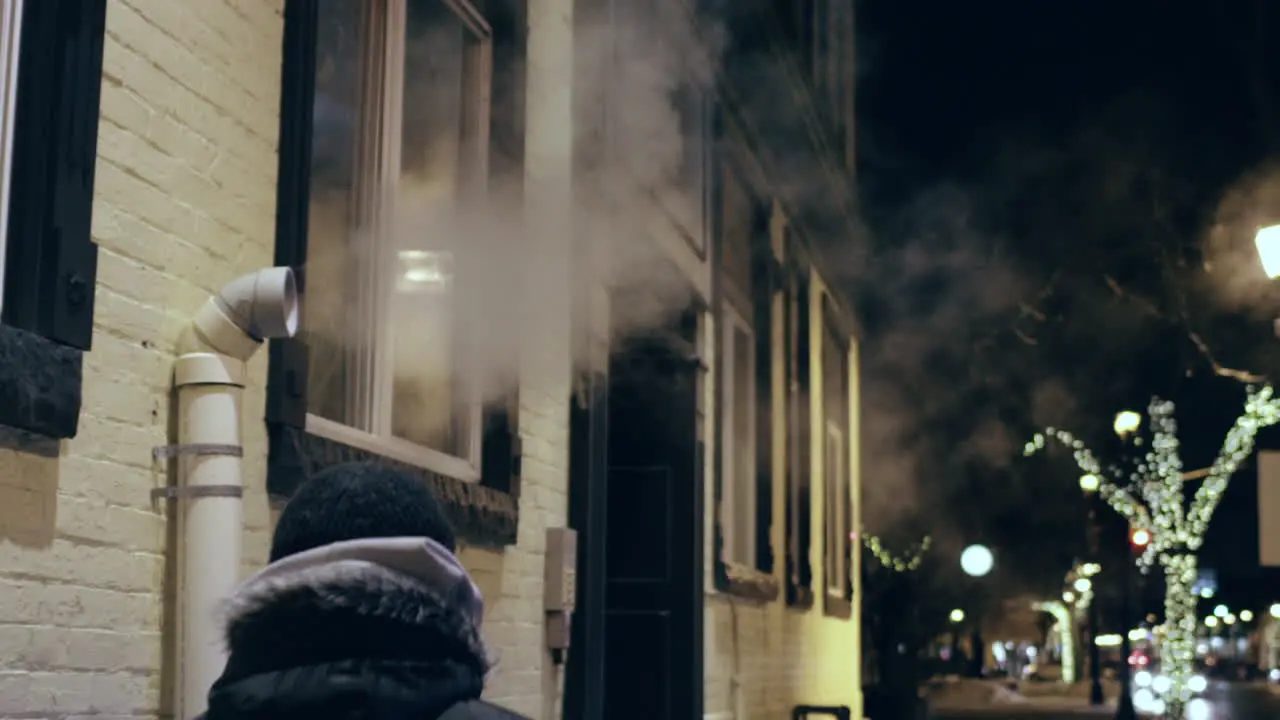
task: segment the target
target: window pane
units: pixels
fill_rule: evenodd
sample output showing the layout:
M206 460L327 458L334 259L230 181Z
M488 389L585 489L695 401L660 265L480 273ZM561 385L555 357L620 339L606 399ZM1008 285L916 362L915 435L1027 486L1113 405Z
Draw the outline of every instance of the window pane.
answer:
M751 366L751 354L754 348L749 333L740 327L734 329L732 347L733 406L732 439L734 449L732 486L735 497L734 539L736 552L734 560L754 567L755 529L754 525L755 503L754 449L752 444L753 434L751 412L754 401L753 393L754 379Z
M367 84L361 78L363 59L369 54L368 21L364 0L320 0L311 174L307 278L307 290L304 299L304 333L310 349L310 375L308 383L308 411L330 420L372 430L347 410L352 378L349 329L358 320L355 301L356 273L348 260L360 252L359 231L365 219L360 217L355 200L360 183L356 147L366 117L362 111Z
M844 505L846 496L842 434L838 428L830 427L827 434L826 446L825 469L826 480L825 484L826 568L826 584L830 590L842 592L845 582L844 571L845 567L843 538L846 533Z
M454 322L457 212L465 90L464 53L469 30L442 0L409 0L405 4L356 0L321 0L311 186L311 207L304 331L311 349L309 412L376 435L396 437L472 460L473 403L455 380L462 346Z
M455 212L458 188L464 74L463 61L466 27L441 0L412 0L407 7L400 170L396 201L397 215L393 243L395 255L395 290L389 306L390 367L393 376L391 434L453 455L468 456L469 401L454 372L460 351L455 325L452 241L457 236Z

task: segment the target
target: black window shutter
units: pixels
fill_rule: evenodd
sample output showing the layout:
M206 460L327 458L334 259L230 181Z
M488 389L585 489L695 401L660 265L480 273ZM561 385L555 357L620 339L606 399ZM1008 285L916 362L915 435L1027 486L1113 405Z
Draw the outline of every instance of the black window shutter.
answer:
M486 410L482 446L481 473L484 486L509 494L516 494L521 473L522 445L517 431L516 412L513 402L494 406Z
M312 0L288 0L285 7L279 136L275 265L293 267L299 293L305 298L311 161L317 49L318 4ZM268 421L300 429L305 428L309 371L309 350L303 338L270 340L266 417Z
M12 156L4 315L5 323L83 351L91 346L98 249L90 237L101 84L106 0L50 0L25 3L22 24Z
M771 540L771 529L773 514L774 405L773 400L773 301L779 286L779 264L772 250L769 229L770 215L767 208L757 203L754 209L753 226L753 279L752 286L753 324L755 331L756 441L756 556L757 568L764 572L772 572L775 562Z

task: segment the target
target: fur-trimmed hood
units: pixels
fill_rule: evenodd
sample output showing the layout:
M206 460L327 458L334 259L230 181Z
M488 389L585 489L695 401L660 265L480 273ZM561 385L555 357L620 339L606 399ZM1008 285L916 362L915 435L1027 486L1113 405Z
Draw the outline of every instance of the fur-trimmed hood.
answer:
M453 703L478 697L490 662L479 633L484 608L481 594L449 549L423 537L344 541L281 559L249 578L225 604L226 640L230 657L225 671L209 695L209 720L257 717L341 717L334 709L359 707L366 717L428 717Z

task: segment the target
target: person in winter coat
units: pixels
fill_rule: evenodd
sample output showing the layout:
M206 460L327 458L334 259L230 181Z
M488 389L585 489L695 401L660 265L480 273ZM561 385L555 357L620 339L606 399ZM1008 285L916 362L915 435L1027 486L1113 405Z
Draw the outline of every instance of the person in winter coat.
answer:
M490 663L480 632L483 607L481 594L455 556L455 535L435 497L422 481L396 469L373 463L352 463L330 467L303 484L281 513L273 537L269 565L243 583L226 603L228 663L209 693L206 720L523 720L521 716L479 700Z

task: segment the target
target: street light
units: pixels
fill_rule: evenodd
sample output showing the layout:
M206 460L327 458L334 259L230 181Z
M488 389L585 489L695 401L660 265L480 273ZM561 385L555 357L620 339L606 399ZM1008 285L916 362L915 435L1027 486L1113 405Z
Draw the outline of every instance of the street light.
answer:
M1215 607L1213 613L1216 617L1221 618L1225 618L1230 612L1228 607L1224 605L1220 604Z
M1077 592L1086 593L1092 588L1092 584L1089 578L1081 577L1074 581L1073 586Z
M986 576L992 569L994 565L994 556L990 549L980 544L975 544L967 547L962 551L960 558L961 568L965 574L972 578L980 578ZM972 633L971 640L973 651L972 666L971 671L974 677L982 677L985 663L984 647L981 628L983 607L979 607L975 621L972 624Z
M1075 596L1073 592L1069 591L1065 591L1062 596L1064 603L1070 604L1075 601Z
M956 624L962 623L965 618L965 612L959 608L951 610L949 617L951 623Z
M1080 476L1079 486L1082 491L1086 493L1092 493L1097 491L1100 486L1100 479L1095 475L1091 473Z
M1270 606L1269 613L1271 617L1276 619L1280 619L1280 603L1277 603Z
M992 569L994 565L994 557L990 549L982 545L975 544L965 548L960 557L961 568L967 575L977 578L987 575Z
M1117 436L1123 438L1137 430L1141 424L1141 415L1135 411L1129 410L1125 410L1118 413L1115 417L1113 425L1113 429Z
M1250 610L1246 609L1239 612L1239 620L1245 623L1251 622L1254 618L1254 613Z
M1259 229L1255 237L1255 243L1261 264L1264 271L1269 279L1275 279L1280 276L1280 223Z
M1217 627L1218 623L1218 618L1215 616L1209 616L1205 618L1204 623L1205 627L1211 629Z

